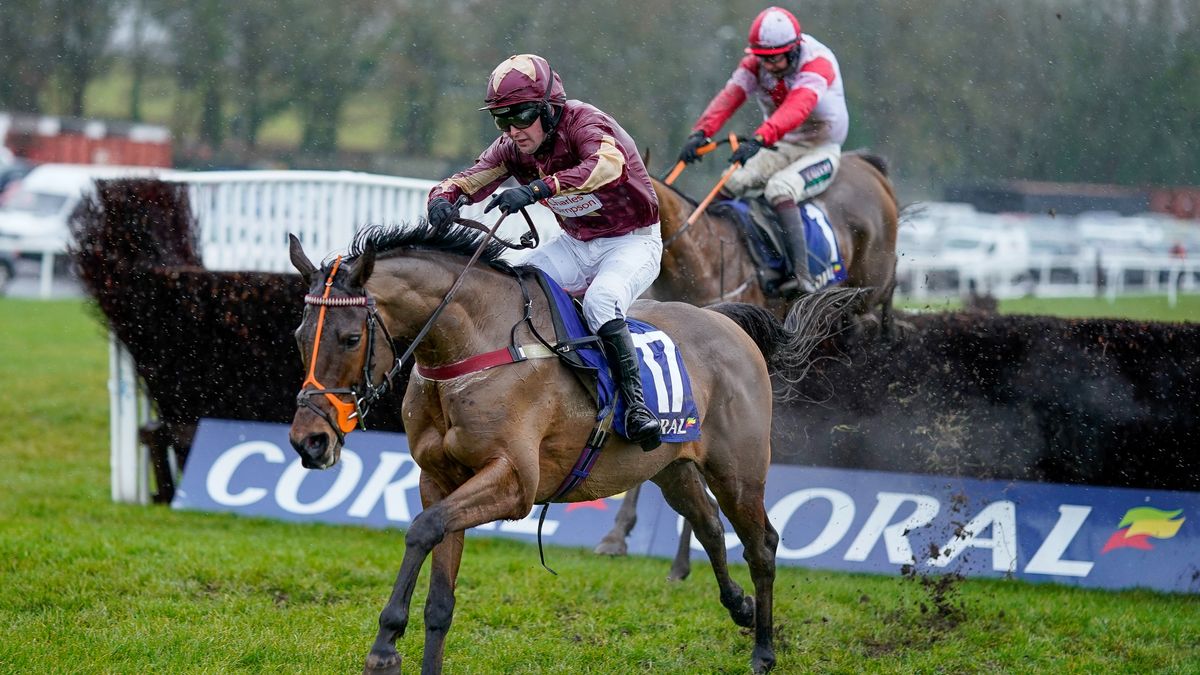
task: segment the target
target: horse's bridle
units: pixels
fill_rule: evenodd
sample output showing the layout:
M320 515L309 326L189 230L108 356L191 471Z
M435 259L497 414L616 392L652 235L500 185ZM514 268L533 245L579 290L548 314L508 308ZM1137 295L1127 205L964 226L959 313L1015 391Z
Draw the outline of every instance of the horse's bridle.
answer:
M365 418L371 405L384 395L390 388L394 378L399 372L402 359L396 357L395 347L384 323L379 317L374 298L369 295L330 297L335 277L343 257L338 256L331 269L322 295L305 294L304 304L320 307L308 373L297 396L297 406L307 407L323 418L336 434L340 443L344 443L344 436L356 427L365 428ZM315 371L327 307L348 307L361 306L366 308L366 356L363 367L363 378L359 385L342 388L327 388L316 379ZM384 375L382 382L377 386L372 383L371 375L374 363L376 327L381 329L396 361L392 369ZM337 413L336 420L309 399L315 395L324 395ZM342 396L352 396L353 403L342 401Z
M489 230L466 219L459 219L458 224L479 229L486 233L475 252L445 296L402 355L397 355L394 343L384 322L380 319L374 298L370 295L330 297L335 277L343 257L337 256L324 285L323 295L305 294L303 303L320 307L308 373L297 396L297 407L304 406L315 412L334 430L340 444L344 444L345 435L357 427L365 429L365 419L371 406L386 394L401 371L403 363L411 356L441 313L448 305L471 267L478 259L489 241L493 239L511 249L535 248L540 242L536 228L527 212L520 209L530 230L521 237L519 244L513 245L494 236L509 213L503 214ZM327 388L316 379L315 370L326 307L362 306L366 308L367 354L364 361L362 385L344 388ZM376 326L382 330L394 360L392 367L383 377L383 381L376 387L371 381ZM336 420L309 400L311 396L323 394L337 412ZM525 297L525 315L522 321L532 323L530 317L531 301L518 276L518 282ZM347 395L353 398L352 404L338 398ZM516 325L512 332L515 337Z

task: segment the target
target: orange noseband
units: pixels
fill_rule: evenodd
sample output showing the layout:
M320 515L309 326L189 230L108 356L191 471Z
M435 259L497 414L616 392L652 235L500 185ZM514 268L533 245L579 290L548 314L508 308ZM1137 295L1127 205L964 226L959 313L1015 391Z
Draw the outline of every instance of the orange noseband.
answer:
M319 302L312 303L320 306L315 337L308 372L306 378L302 384L302 391L310 386L319 391L325 392L324 396L337 412L336 423L342 434L348 433L357 427L357 403L343 401L336 394L331 392L316 379L315 371L327 307L334 303L329 300L335 276L342 259L339 254L332 267L330 273L325 283L325 288Z

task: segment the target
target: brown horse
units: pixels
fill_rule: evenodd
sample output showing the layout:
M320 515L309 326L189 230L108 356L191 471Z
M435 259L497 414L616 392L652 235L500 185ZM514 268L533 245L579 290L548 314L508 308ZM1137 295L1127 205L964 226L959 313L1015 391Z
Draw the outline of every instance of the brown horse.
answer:
M461 227L438 233L423 224L412 230L371 228L357 236L348 259L318 270L293 236L290 258L311 288L296 336L307 374L289 436L305 467L326 469L338 461L344 438L400 362L392 344L409 343L416 362L403 403L405 427L413 458L421 469L420 492L424 508L406 533L404 558L366 662L365 672L399 672L401 659L394 642L405 633L414 586L427 556L432 552L433 565L426 605L423 673L440 672L446 635L450 627L465 530L495 520L524 518L535 504L553 500L588 442L597 407L578 377L549 350L545 356L444 379L426 379L420 372L525 341L531 353L540 345L535 335L554 335L546 298L530 279L531 269L509 267L498 258L503 249L493 241L482 250L488 266L460 276L469 255L480 244L477 233ZM774 354L780 368L805 357L822 337L790 333L764 309L735 303L718 312L686 304L639 301L631 313L663 330L680 346L703 428L700 441L666 444L648 453L614 434L582 484L554 501L585 501L620 493L651 479L660 486L669 504L690 522L710 557L723 604L737 625L754 628L753 672L765 672L774 665L772 614L777 534L768 521L762 497L769 463L772 391L765 354ZM754 588L752 597L730 578L719 513L704 491L706 482L741 540ZM455 296L451 291L458 276L463 283Z
M730 218L707 210L689 226L686 221L698 205L680 191L652 178L658 198L664 247L660 275L651 289L652 298L687 302L701 306L724 301L736 301L765 306L781 319L788 310L787 299L766 295L738 224ZM890 335L892 298L895 286L896 246L899 209L884 161L877 156L854 152L845 154L834 182L813 201L822 206L835 233L847 274L843 286L871 289L863 305L866 312L876 312L883 335Z

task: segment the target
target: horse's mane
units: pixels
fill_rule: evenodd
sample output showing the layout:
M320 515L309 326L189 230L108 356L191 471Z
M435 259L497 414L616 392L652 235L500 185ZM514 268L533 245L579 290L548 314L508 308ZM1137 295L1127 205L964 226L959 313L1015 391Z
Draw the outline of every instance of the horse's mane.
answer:
M470 257L478 248L484 234L477 230L462 226L435 228L424 219L420 219L415 226L401 225L382 226L376 225L364 228L357 233L348 251L348 258L354 258L373 248L378 258L392 257L408 250L425 250L438 251ZM494 267L509 267L500 257L506 248L493 238L485 247L479 259Z
M886 158L867 149L863 148L849 151L845 154L857 156L871 165L885 177L889 177L889 164Z

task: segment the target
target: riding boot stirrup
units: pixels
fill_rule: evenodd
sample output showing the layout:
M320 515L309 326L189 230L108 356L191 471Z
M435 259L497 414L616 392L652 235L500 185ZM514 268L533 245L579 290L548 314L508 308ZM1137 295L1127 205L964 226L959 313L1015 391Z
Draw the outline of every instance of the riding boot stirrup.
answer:
M661 444L661 424L645 404L635 348L627 324L619 318L608 321L599 328L597 334L601 339L613 376L626 403L625 430L629 440L640 445L644 451L652 450Z
M818 289L808 270L808 250L804 225L799 207L794 201L785 200L774 206L781 222L787 255L791 261L798 291L805 294L814 292Z

